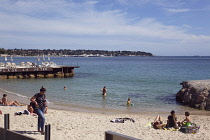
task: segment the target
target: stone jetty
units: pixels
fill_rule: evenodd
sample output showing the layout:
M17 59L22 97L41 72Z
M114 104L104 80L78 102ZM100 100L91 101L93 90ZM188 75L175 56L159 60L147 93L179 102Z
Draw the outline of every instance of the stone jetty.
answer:
M180 84L182 85L182 89L176 94L176 100L181 103L185 105L187 105L191 107L203 110L210 110L210 80L195 80L193 81L184 81L181 83Z

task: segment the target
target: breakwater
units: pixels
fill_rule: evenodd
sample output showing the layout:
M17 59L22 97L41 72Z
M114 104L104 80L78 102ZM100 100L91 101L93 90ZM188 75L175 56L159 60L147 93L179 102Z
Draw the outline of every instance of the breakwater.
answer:
M210 110L210 80L195 80L193 81L184 81L181 83L180 84L182 85L182 89L176 94L176 100L181 103L185 105L187 105L191 107L203 110Z

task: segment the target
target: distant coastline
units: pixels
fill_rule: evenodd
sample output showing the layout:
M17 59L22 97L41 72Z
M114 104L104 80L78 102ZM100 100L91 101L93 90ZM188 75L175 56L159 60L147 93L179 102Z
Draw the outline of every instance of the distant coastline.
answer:
M74 50L66 49L54 50L46 49L42 50L36 49L8 49L0 48L0 56L10 56L12 55L16 57L29 57L45 55L52 57L111 57L128 56L154 56L152 53L139 51L116 51L98 50Z

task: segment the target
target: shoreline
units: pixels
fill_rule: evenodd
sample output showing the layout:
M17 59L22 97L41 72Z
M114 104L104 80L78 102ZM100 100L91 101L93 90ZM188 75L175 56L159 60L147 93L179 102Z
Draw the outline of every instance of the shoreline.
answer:
M178 140L182 138L194 140L201 139L209 139L210 135L209 133L210 129L209 122L210 124L210 116L208 115L196 114L198 115L191 115L192 122L193 122L200 126L199 132L195 134L186 134L179 131L169 131L151 128L148 124L154 121L155 117L160 114L163 118L163 123L166 123L167 117L170 113L161 114L161 111L156 115L156 112L143 114L124 113L120 112L106 113L93 112L91 111L87 112L75 109L76 110L65 110L65 108L60 109L58 108L56 109L49 107L48 112L45 116L46 120L45 124L51 124L51 139L54 140L62 139L81 140L79 139L103 140L105 136L105 131L111 131L125 135L140 139L148 140L155 139L160 140L158 139L167 140L169 139ZM15 112L20 111L27 109L27 106L14 107L16 106L0 106L0 110L5 114L10 113L10 130L12 130L27 136L40 140L44 139L44 135L42 135L37 131L37 116L27 115L14 115ZM124 117L134 119L135 123L128 120L123 123L113 123L109 121L118 118L126 118ZM29 102L29 99L21 100L20 97L6 93L9 99L16 99L22 103ZM0 127L4 127L4 115L1 115L0 116ZM181 121L185 118L183 114L177 114L178 121ZM5 93L0 91L0 96Z
M70 111L79 112L90 113L107 114L113 115L114 114L127 114L140 115L144 115L155 116L156 114L163 115L163 116L168 114L170 112L166 112L156 111L157 112L151 111L132 111L115 109L105 108L99 108L87 107L69 104L61 104L50 102L48 106L49 108L57 110ZM30 97L23 96L19 94L14 93L14 94L8 91L4 91L4 90L0 88L0 98L2 98L3 94L7 94L8 96L9 101L11 101L15 100L21 103L22 104L29 105L30 103ZM182 107L186 108L186 111L189 111L192 115L209 116L210 116L210 111L196 109L185 106L180 105L180 107ZM181 115L185 113L183 112L178 112L175 110L177 115Z

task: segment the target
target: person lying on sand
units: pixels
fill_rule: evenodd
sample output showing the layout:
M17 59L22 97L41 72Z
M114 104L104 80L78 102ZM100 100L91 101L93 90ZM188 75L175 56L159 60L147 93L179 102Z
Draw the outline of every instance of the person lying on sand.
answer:
M157 129L161 129L165 127L166 125L167 124L163 124L163 122L162 117L158 115L155 119L153 125L154 128Z
M17 106L25 106L16 101L8 101L7 94L3 94L2 103L4 106L14 106L12 105Z

